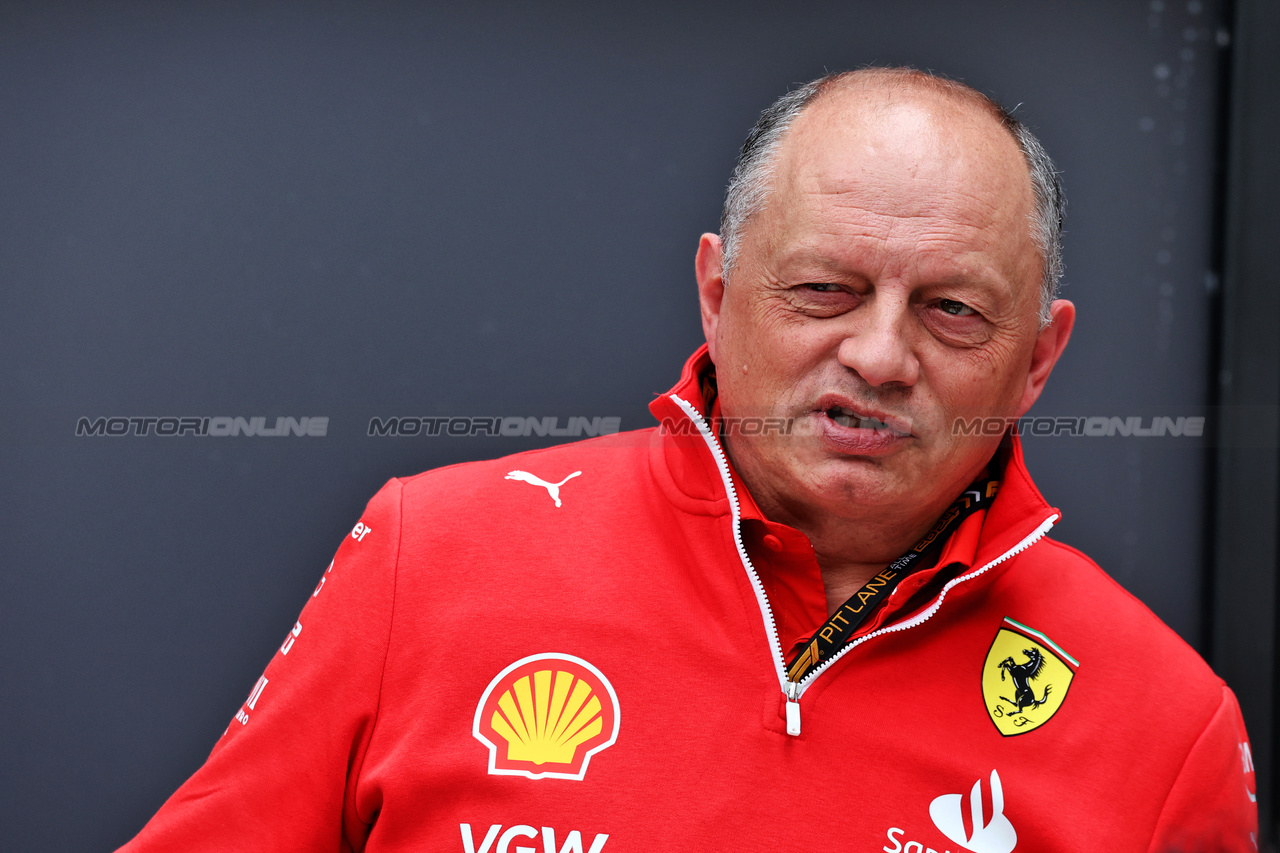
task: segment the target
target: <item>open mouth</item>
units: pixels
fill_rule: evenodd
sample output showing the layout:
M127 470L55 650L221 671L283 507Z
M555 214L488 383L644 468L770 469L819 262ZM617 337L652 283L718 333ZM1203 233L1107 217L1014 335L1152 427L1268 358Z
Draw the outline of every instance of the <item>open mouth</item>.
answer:
M885 422L873 417L860 415L847 408L837 406L826 409L827 417L844 427L885 431L901 434L901 432Z

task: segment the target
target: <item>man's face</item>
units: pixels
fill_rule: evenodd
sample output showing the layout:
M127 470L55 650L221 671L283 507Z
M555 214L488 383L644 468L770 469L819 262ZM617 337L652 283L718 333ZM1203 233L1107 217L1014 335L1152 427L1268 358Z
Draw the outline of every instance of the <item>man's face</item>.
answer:
M960 419L1021 416L1033 403L1070 331L1070 303L1054 303L1055 325L1042 334L1038 320L1042 259L1031 239L1032 191L1022 155L1011 136L987 115L932 95L898 94L891 103L874 105L851 92L825 94L796 120L779 153L772 194L744 230L729 284L719 278L719 242L714 235L704 236L698 263L704 325L717 373L730 457L762 505L797 523L819 512L854 517L870 512L908 524L922 511L936 515L984 467L1000 440L999 435L961 435L952 427ZM734 418L779 417L795 419L791 435L750 435L734 428Z

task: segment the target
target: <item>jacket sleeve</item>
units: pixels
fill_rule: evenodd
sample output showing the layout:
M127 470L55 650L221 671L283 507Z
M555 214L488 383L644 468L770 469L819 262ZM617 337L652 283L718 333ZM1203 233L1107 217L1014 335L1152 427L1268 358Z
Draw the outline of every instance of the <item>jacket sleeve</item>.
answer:
M1255 778L1248 739L1237 701L1230 689L1223 685L1221 703L1189 753L1166 799L1148 853L1256 853L1258 826Z
M362 849L374 815L359 813L356 796L359 774L377 717L380 688L391 623L400 534L400 482L393 480L372 499L357 525L348 533L298 618L204 764L168 801L121 853L156 853L160 851L345 851Z

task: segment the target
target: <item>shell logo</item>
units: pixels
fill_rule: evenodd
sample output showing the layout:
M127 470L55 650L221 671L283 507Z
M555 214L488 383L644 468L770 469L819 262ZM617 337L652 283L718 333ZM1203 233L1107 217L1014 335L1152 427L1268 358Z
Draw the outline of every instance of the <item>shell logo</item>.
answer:
M489 749L488 773L496 775L518 775L533 779L551 778L583 780L590 757L615 743L620 723L619 704L612 685L596 667L581 658L557 653L544 653L522 658L504 669L490 683L478 703L473 729L474 736Z

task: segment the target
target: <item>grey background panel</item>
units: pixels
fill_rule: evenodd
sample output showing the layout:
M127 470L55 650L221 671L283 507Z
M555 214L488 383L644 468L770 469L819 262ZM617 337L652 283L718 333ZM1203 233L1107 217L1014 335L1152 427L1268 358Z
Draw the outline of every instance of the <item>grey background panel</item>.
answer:
M380 4L6 3L0 15L0 399L0 504L11 530L0 546L0 675L9 703L0 817L14 850L105 850L126 840L202 760L267 661L366 499L389 477L547 443L536 437L368 437L372 416L619 417L624 429L648 426L647 400L671 385L700 336L691 266L698 233L717 228L720 198L738 147L758 111L795 82L863 63L908 63L960 77L1019 110L1061 165L1069 197L1066 294L1081 310L1075 338L1036 413L1067 418L1207 415L1215 290L1214 205L1222 3L809 3L800 11L759 4L540 5L483 3L460 7ZM1066 436L1027 439L1028 460L1045 494L1065 511L1056 536L1085 550L1193 644L1204 644L1205 440ZM75 436L79 417L329 417L325 437Z

